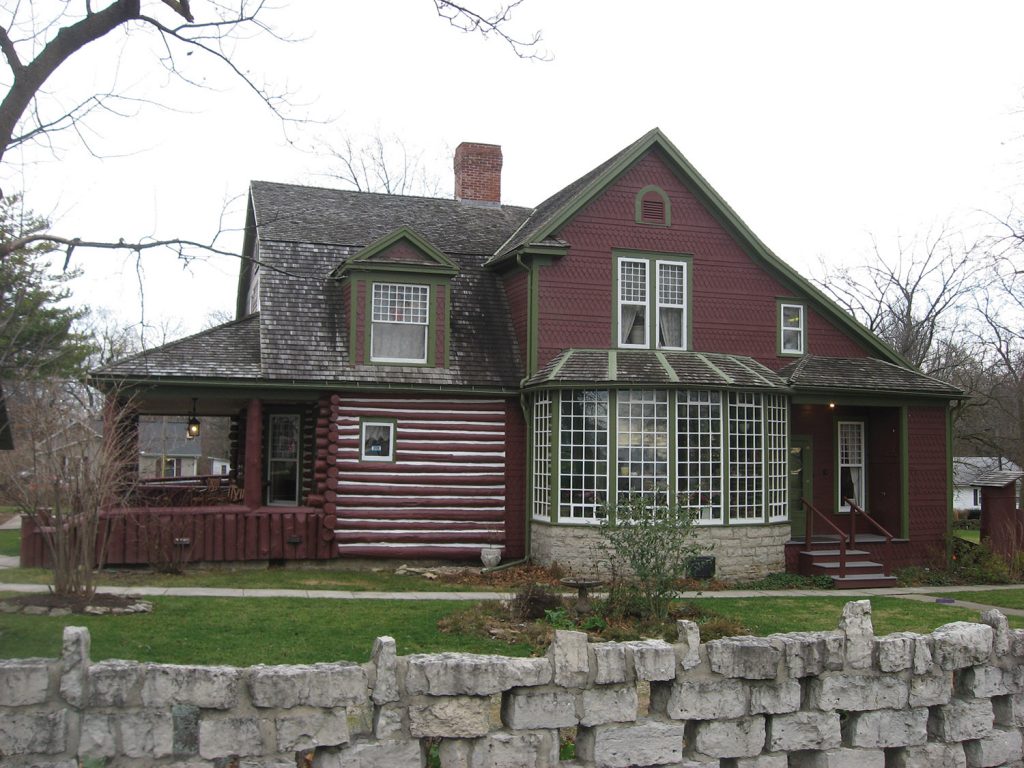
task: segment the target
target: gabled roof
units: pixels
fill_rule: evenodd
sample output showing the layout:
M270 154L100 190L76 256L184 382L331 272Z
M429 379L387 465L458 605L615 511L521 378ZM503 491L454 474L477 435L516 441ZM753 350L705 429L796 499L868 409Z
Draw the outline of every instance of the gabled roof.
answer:
M458 267L453 261L407 226L403 226L356 252L331 272L331 277L340 277L349 271L364 270L391 271L407 271L452 275L458 272ZM382 259L388 250L403 242L407 243L421 258L415 263Z
M392 233L401 226L412 230L445 254L462 254L491 255L530 214L530 209L513 206L482 206L456 200L370 193L254 181L250 191L256 226L261 240L364 247Z
M704 178L657 127L649 132L574 182L553 195L535 209L528 219L495 253L487 265L492 266L513 258L520 250L556 237L562 227L647 152L657 149L663 153L678 176L747 249L748 253L815 304L817 309L879 356L896 364L909 366L908 362L833 302L830 298L772 252L753 232Z
M938 379L899 365L874 358L837 358L805 355L801 359L782 368L778 372L780 376L786 377L795 392L849 392L867 394L877 392L890 394L901 393L918 396L932 396L946 399L963 397L963 393L960 389Z
M647 385L671 387L688 386L703 388L788 391L787 383L783 378L750 357L712 353L673 351L633 350L592 350L568 349L561 352L539 371L525 382L525 386L586 384L600 384Z
M252 315L243 319L227 323L100 367L91 373L94 378L174 377L189 378L259 378L261 371L259 315Z

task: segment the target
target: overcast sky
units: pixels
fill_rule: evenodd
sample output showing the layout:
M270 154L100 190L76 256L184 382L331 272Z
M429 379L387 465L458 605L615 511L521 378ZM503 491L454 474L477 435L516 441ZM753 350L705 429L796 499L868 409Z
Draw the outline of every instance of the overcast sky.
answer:
M235 61L255 78L292 91L290 114L325 122L284 126L238 80L199 53L182 60L190 75L211 87L203 92L168 78L155 61L152 41L144 34L114 36L77 57L48 86L66 100L90 87L116 83L137 98L159 101L171 108L123 105L131 117L95 119L88 137L93 156L69 137L61 140L58 157L34 147L5 159L25 163L22 172L4 179L4 191L23 186L30 206L52 218L55 232L84 238L209 237L217 230L224 200L243 197L251 179L329 185L330 158L315 152L316 142L394 134L421 151L450 193L451 151L463 139L503 145L503 202L534 206L647 131L658 125L772 250L808 275L820 257L832 265L864 261L874 235L884 251L949 222L956 228L984 226L987 212L1003 214L1023 193L1018 183L1024 151L1024 76L1020 43L1024 2L606 2L602 0L528 0L513 19L512 31L526 35L540 28L553 62L520 61L501 42L459 33L437 18L430 0L392 0L360 3L307 0L285 4L265 18L293 43L262 37L239 42ZM221 257L186 269L169 254L146 254L137 273L135 258L80 250L74 260L87 274L76 286L76 299L117 313L125 322L178 323L182 332L201 329L212 310L233 311L238 260ZM237 201L224 226L240 229L245 207ZM221 241L228 248L241 248L237 233Z

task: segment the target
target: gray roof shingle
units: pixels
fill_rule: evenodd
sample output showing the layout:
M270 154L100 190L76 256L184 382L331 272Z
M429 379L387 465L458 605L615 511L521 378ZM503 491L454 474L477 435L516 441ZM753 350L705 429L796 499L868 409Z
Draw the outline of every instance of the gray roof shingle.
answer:
M899 393L950 398L959 397L964 394L960 389L938 379L913 370L874 358L837 358L806 355L799 360L780 369L779 375L786 377L795 391L806 390L825 390L892 393Z

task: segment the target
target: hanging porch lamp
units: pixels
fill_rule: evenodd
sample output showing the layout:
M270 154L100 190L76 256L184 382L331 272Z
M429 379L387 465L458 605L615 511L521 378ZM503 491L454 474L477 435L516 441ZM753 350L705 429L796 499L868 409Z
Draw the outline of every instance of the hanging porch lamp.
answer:
M200 435L201 428L201 424L196 415L197 402L197 398L193 398L192 408L190 417L187 423L186 434L186 439L190 440L194 439Z

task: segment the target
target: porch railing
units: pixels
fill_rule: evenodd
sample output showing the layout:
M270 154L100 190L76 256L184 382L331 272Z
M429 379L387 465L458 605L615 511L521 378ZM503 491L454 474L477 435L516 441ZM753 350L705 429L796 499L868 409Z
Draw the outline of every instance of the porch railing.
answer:
M845 499L846 503L850 506L850 542L852 546L856 545L857 518L862 518L871 524L886 540L886 549L883 561L883 572L886 577L890 575L892 556L893 535L868 513L860 507L851 499Z
M847 534L838 527L815 507L802 497L801 503L808 513L805 523L805 545L809 551L812 546L814 526L816 518L822 522L838 536L839 554L839 577L843 579L846 575Z

